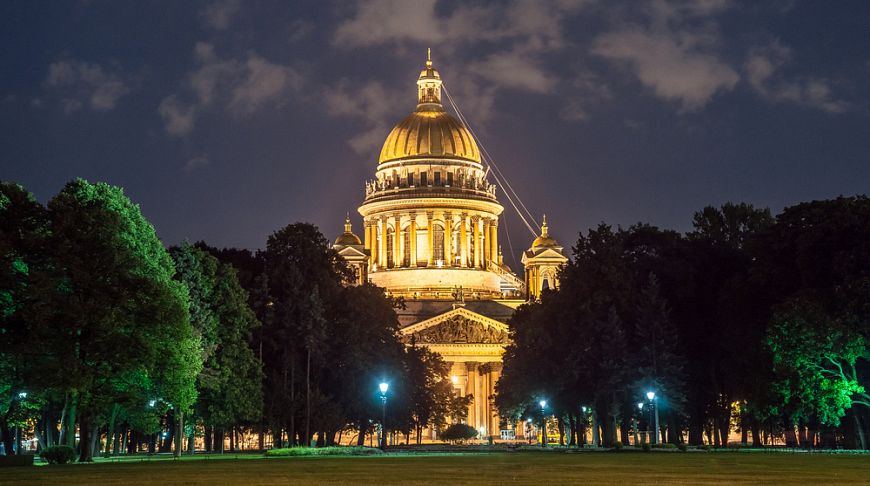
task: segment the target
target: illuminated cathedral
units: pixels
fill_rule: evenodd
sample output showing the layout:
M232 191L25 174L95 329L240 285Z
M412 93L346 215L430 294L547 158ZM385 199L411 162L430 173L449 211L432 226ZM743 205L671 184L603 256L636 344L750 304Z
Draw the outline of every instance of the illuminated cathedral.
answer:
M391 130L382 146L374 178L365 184L365 196L358 210L363 219L363 238L353 234L351 220L346 218L344 232L336 238L334 247L356 273L357 283L370 282L384 288L389 295L405 297L406 308L397 311L403 339L439 353L451 366L451 379L457 394L474 396L466 422L478 430L481 437L512 438L523 433L520 425L500 423L494 400L495 386L501 374L503 352L509 341L507 321L521 303L538 298L542 289L558 287L557 269L567 261L561 246L549 235L545 218L540 235L523 254L524 279L504 263L498 239L499 217L505 208L498 202L496 185L490 182L478 145L466 125L446 111L442 103L442 79L429 58L417 81L417 104L415 110ZM428 430L427 438L436 439L436 431Z

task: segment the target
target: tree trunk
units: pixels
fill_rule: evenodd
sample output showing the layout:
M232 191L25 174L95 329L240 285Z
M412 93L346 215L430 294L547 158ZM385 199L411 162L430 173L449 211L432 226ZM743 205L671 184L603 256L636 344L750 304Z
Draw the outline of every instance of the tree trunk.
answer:
M90 445L90 419L88 411L84 411L80 413L79 424L79 462L92 462L92 457Z
M365 442L365 438L367 425L365 420L361 419L359 422L360 431L357 440L357 446L360 447L364 446Z
M557 425L559 436L559 443L560 447L565 445L564 434L565 430L563 417L561 415L557 417Z
M569 447L577 446L576 435L577 435L576 426L577 426L575 417L573 413L568 413L569 437L569 444L568 442Z
M120 409L120 405L116 403L112 405L107 426L107 433L106 446L104 454L105 458L110 456L110 450L109 446L110 440L109 438L114 435L116 417Z
M70 394L69 406L67 410L67 418L65 431L66 437L66 444L74 449L76 448L75 430L77 407L78 396L77 392L73 391Z
M784 419L784 433L785 437L786 447L791 448L797 447L798 443L797 438L794 426L791 417L786 416Z
M6 455L13 455L14 447L14 434L9 426L6 418L2 417L0 420L0 434L2 434L4 449Z
M264 429L265 427L262 418L259 424L258 433L258 451L265 451L265 433Z
M623 411L623 414L620 418L620 431L619 429L620 440L623 445L628 445L630 442L631 416Z
M700 412L696 410L696 412L692 414L689 420L688 444L695 446L703 445L703 435L702 416Z
M305 438L306 442L303 447L309 447L311 438L310 433L311 404L310 395L310 371L311 353L310 346L307 346L306 361L306 411L305 434Z
M763 445L761 441L759 427L759 423L757 419L753 418L750 425L751 429L752 443L752 447L762 447Z
M861 421L858 413L853 410L853 416L857 439L857 446L862 450L867 450L868 446L867 441Z
M179 457L183 454L184 436L184 414L182 410L178 409L177 416L175 431L175 446L174 457Z
M288 446L291 447L295 446L296 437L295 416L295 358L291 362L290 391L290 421L288 431ZM285 381L286 379L286 372L285 374Z
M598 415L597 411L593 409L592 412L592 447L601 447L600 429L599 425Z

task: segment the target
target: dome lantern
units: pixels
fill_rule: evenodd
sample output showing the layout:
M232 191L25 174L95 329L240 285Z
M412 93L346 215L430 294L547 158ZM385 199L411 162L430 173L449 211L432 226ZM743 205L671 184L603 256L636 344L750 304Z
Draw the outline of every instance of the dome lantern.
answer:
M417 111L443 111L443 107L441 104L441 87L442 83L439 72L434 69L431 58L431 49L427 49L427 56L426 67L422 70L417 82L418 88L418 102Z

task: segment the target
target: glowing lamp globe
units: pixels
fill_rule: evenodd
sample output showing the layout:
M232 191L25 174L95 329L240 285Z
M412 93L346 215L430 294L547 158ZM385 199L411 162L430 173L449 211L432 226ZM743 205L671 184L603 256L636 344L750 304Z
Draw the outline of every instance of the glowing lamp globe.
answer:
M651 391L649 393L648 391L646 395L648 399L648 400L652 401L655 397L656 396L655 392Z
M388 392L389 384L384 382L379 384L379 389L382 394L386 394L387 390Z

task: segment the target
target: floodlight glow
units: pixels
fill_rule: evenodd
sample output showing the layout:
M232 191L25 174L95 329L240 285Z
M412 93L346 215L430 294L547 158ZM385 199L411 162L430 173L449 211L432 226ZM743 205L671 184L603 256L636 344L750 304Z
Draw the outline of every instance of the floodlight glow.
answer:
M18 395L19 398L21 399L25 399L27 396L27 392L20 392Z
M456 385L459 383L459 379L458 376L454 375L452 377L451 375L451 380L454 385Z
M652 401L655 397L656 396L655 392L651 391L648 391L646 395L648 399L648 400Z
M383 382L379 384L379 389L382 394L386 394L387 390L388 392L389 384L385 382Z
M542 409L546 407L547 401L545 400L541 400L539 403L539 404Z

